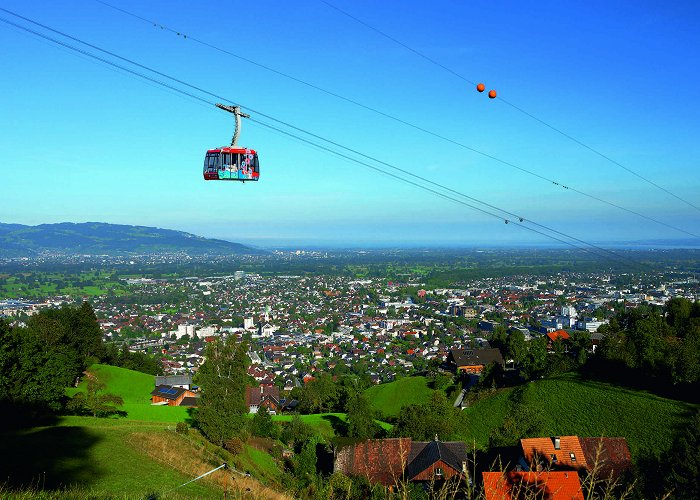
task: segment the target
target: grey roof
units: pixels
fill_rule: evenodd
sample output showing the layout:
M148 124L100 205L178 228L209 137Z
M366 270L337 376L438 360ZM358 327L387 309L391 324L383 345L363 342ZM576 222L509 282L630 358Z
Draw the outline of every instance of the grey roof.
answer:
M462 471L462 462L467 461L467 453L466 444L462 442L443 442L435 440L428 442L414 442L411 448L411 452L409 456L409 462L406 471L406 475L409 480L413 478L420 473L435 463L441 460L448 465L458 471Z
M166 385L171 385L169 386L178 385L192 385L192 376L188 374L186 375L156 376L155 381L155 386Z
M196 407L198 404L199 397L185 397L180 404L180 406L192 407Z
M452 349L448 357L448 360L452 360L457 366L464 366L487 365L491 363L496 362L502 365L505 363L499 349L495 348L487 348L485 349Z

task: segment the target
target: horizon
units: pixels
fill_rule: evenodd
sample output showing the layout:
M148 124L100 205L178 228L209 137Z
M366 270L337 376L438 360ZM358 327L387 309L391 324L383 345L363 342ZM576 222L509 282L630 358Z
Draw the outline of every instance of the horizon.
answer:
M388 241L349 241L313 238L300 241L266 238L247 241L234 237L210 237L206 235L182 231L182 232L207 239L224 241L258 249L288 251L300 250L311 251L357 251L366 250L371 251L394 250L432 251L445 250L451 251L464 250L523 250L530 249L553 250L571 250L586 251L585 248L576 248L563 243L545 242L500 242L486 241L469 243L436 241L432 242ZM700 243L693 245L690 240L676 239L667 240L611 241L590 241L589 243L608 249L637 251L644 250L691 250L700 248ZM129 227L142 227L170 231L181 231L173 228L150 226L139 224L112 224L98 221L45 223L32 225L0 221L0 225L18 225L29 227L64 224L96 224L117 225Z

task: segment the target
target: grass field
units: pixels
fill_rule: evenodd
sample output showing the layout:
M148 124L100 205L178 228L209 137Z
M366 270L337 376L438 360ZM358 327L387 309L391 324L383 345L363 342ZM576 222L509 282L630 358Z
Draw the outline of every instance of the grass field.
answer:
M106 294L110 291L118 295L127 294L127 289L124 284L114 277L113 273L106 271L86 271L75 273L45 272L36 271L29 271L12 275L0 274L0 299L13 298L40 299L55 295L94 296Z
M424 403L430 400L433 390L428 387L428 380L424 377L406 377L390 383L374 386L367 389L364 394L366 395L374 408L381 411L384 416L396 416L402 407L407 405Z
M564 435L626 437L633 459L649 452L656 455L668 450L677 432L689 423L690 413L696 406L686 403L659 397L645 392L631 390L603 383L583 380L572 373L555 378L535 381L525 385L522 399L523 404L535 410L542 418L543 436ZM510 400L513 389L506 389L482 400L464 410L465 424L461 429L460 438L468 443L475 442L478 448L486 447L492 430L500 426L511 407Z
M155 387L155 376L109 365L95 364L90 367L90 371L96 374L98 380L106 384L105 392L121 396L125 404L120 408L128 413L126 419L161 422L182 422L190 418L186 407L152 406L150 394ZM87 382L83 380L77 390L85 390ZM77 389L68 389L67 393L71 395L75 393Z
M143 496L152 492L163 492L184 483L194 477L149 459L139 441L134 439L135 435L146 433L159 435L167 433L164 424L134 425L124 421L110 421L85 417L67 417L59 420L58 425L30 429L17 432L5 432L0 435L0 468L6 488L33 488L51 490L78 486L83 492L92 492L97 497L111 495ZM218 487L199 482L180 488L177 495L183 497L219 498L222 492Z
M272 458L267 454L246 446L243 453L235 457L207 442L199 433L192 431L186 434L177 434L170 423L70 416L59 418L53 425L22 430L0 432L0 468L4 480L0 488L0 498L32 498L45 491L48 498L145 498L154 492L161 498L222 498L224 487L237 498L287 498L268 486L280 487L281 472ZM183 486L188 481L222 464L225 461L241 470L250 471L253 477L247 478L239 474L219 471L199 481Z
M254 476L261 479L267 484L276 484L281 480L282 472L275 461L269 453L257 449L245 444L244 451L237 458L240 466L243 470L248 471Z

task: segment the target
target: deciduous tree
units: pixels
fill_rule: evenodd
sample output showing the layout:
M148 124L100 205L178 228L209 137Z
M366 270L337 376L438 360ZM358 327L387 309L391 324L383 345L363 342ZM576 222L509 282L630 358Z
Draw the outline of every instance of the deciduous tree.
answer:
M228 439L238 434L245 427L247 409L245 403L248 358L246 342L237 342L235 338L230 337L225 340L217 339L209 343L205 352L206 361L197 373L196 379L198 384L202 389L199 405L195 413L195 420L198 426L208 439L220 446Z

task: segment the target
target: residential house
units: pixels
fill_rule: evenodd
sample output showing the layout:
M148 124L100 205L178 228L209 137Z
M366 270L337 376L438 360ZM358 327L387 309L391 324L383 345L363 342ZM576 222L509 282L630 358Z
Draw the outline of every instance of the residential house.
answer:
M497 363L503 366L504 362L503 358L499 349L495 348L486 348L484 349L451 349L448 355L447 362L451 367L459 372L470 374L479 374L483 371L484 367L492 363Z
M507 500L525 498L544 498L550 500L585 500L578 474L574 471L556 471L534 472L513 471L509 472L482 472L485 500Z
M249 409L249 413L256 413L263 407L272 414L276 414L281 408L281 401L279 388L273 385L268 385L262 384L258 387L246 387L246 404Z
M398 484L402 481L421 482L441 481L455 476L468 477L467 466L467 451L466 444L462 442L442 442L437 440L426 442L415 442L408 438L394 438L390 439L370 440L343 448L338 452L334 465L334 470L352 476L362 476L372 483L377 483L390 487Z
M547 437L521 439L521 445L524 461L529 466L530 470L576 470L589 473L596 469L598 479L605 480L610 478L616 479L630 469L632 465L630 453L625 438L598 438L569 436Z

